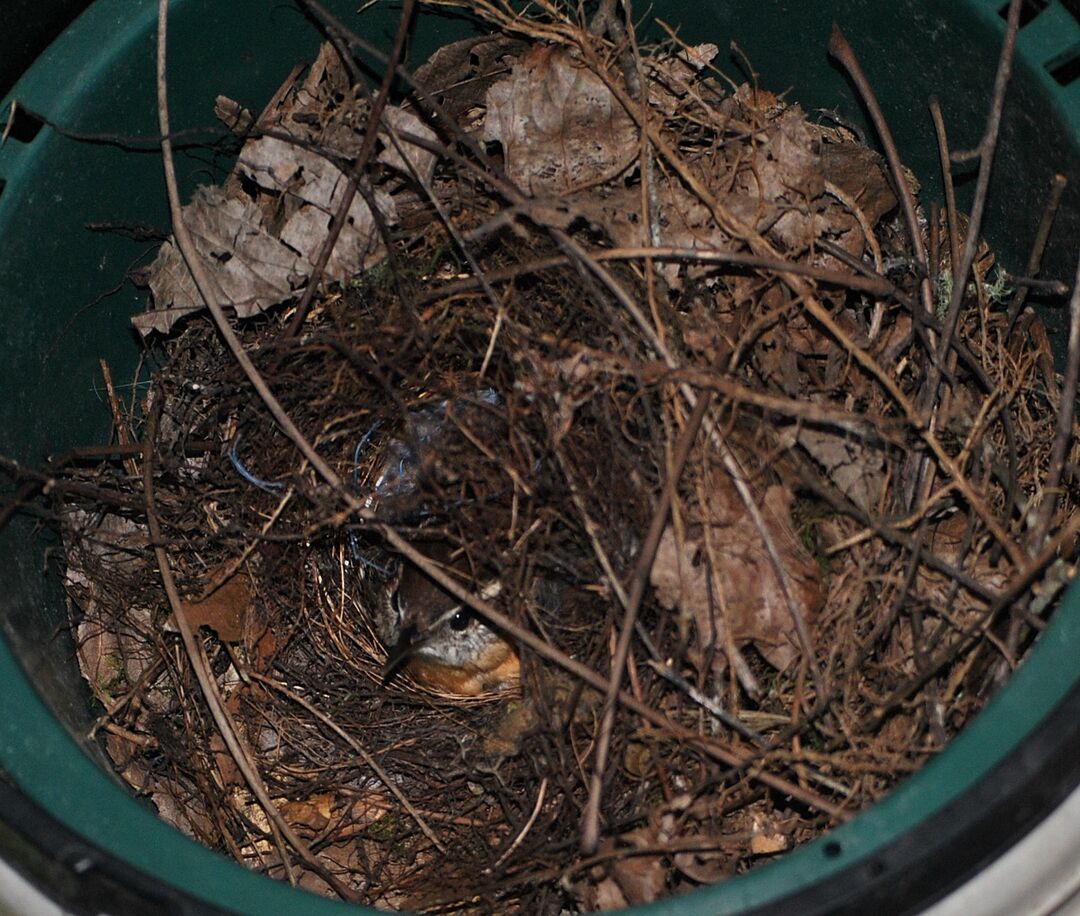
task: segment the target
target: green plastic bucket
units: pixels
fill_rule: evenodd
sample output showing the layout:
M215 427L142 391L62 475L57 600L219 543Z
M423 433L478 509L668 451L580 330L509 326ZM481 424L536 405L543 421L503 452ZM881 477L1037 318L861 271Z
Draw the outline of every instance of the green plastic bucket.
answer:
M19 131L0 149L0 420L0 453L32 464L77 445L103 441L109 432L108 414L96 385L99 358L108 359L118 381L135 365L136 349L128 318L143 307L143 296L122 282L126 271L154 246L86 229L89 223L168 225L156 134L154 51L155 4L147 0L97 0L27 71L9 96L69 129L145 138L142 152L67 139L49 130ZM869 812L782 860L709 889L640 909L651 914L909 911L944 893L1031 826L1080 780L1080 592L1074 587L1028 659L1007 687L948 750ZM110 777L96 747L81 738L91 715L74 658L60 585L43 560L50 541L25 518L0 531L0 698L0 766L20 807L0 814L0 855L30 848L19 863L60 895L85 893L85 875L96 873L137 912L225 909L245 913L331 913L346 907L262 878L187 839L159 820ZM807 109L828 108L862 122L856 95L823 50L834 18L844 28L882 102L903 156L935 197L940 182L926 97L939 95L955 148L978 142L1003 29L1002 0L893 0L816 4L793 0L698 0L666 3L654 12L692 41L738 42L768 88L786 90ZM996 168L986 235L1008 266L1022 271L1052 174L1061 171L1074 179L1061 209L1044 275L1071 279L1080 238L1080 81L1070 82L1080 51L1080 30L1065 9L1052 1L1022 28ZM170 85L174 131L209 126L214 96L222 92L258 110L296 61L313 57L321 36L298 9L287 3L182 0L173 4L170 32ZM373 42L389 43L399 10L380 4L357 19L355 0L329 5ZM179 168L187 191L229 165L202 147L180 151ZM423 15L414 40L414 62L464 29L460 21Z

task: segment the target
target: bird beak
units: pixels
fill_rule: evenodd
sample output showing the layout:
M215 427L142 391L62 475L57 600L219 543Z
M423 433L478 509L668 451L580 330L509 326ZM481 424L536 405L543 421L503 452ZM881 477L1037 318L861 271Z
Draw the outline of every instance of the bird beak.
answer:
M390 651L386 662L381 673L381 682L384 687L388 685L416 651L418 632L415 623L408 623L402 630L397 642Z

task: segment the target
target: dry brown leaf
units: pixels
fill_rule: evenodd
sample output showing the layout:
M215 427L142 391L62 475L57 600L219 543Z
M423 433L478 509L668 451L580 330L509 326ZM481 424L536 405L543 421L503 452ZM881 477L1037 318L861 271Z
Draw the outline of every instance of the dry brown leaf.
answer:
M483 109L488 88L496 81L503 78L508 68L507 60L513 61L528 49L528 43L502 34L493 34L467 38L442 46L416 70L415 79L434 95L453 122L462 124L467 129L472 129L470 113ZM454 92L445 92L446 87L453 87Z
M584 896L585 908L600 911L608 911L625 909L629 903L617 882L612 877L606 877L594 886L590 886Z
M395 133L394 137L390 136L385 126L380 131L386 146L377 157L379 161L411 178L415 172L424 184L431 182L438 156L424 147L409 141L410 136L430 142L436 141L436 134L410 110L389 105L384 111L383 119Z
M965 549L965 534L968 523L967 515L956 512L939 521L934 527L928 541L927 549L945 562L958 567L962 561L964 572L980 582L984 587L997 592L1003 592L1010 582L1010 574L1006 564L992 565L989 551ZM950 600L954 583L951 577L921 565L915 579L920 594L926 597L931 606L950 609L956 614L972 608L965 608L965 602L960 600Z
M300 800L284 800L277 803L282 815L290 825L315 833L323 831L330 823L334 815L336 796L328 793L319 793Z
M566 193L626 168L638 154L636 125L600 78L562 49L537 45L525 52L514 66L511 75L489 87L486 98L487 111L484 123L484 141L502 144L508 176L528 193L537 195Z
M276 135L250 138L241 149L234 176L222 187L199 187L182 214L221 305L233 306L239 318L250 317L298 294L305 286L328 236L331 222L346 192L347 176L330 157L314 152L315 148L346 160L359 152L370 105L351 90L347 73L332 46L325 44L303 83L294 89L291 76L279 91L281 97L259 118L259 127L272 129ZM168 332L178 319L204 308L204 301L174 241L165 242L148 272L154 307L132 319L140 333ZM385 252L375 216L359 194L350 203L347 218L325 268L325 279L343 280L382 260ZM393 172L430 182L437 156L409 139L432 141L435 134L411 112L390 106L384 113L385 122L396 132L399 145L384 131L378 160ZM375 187L372 200L386 226L397 222L396 200L387 189ZM252 115L220 97L217 110L233 124L249 123Z
M825 143L821 151L821 164L824 178L845 192L855 203L866 218L869 225L874 227L882 217L896 206L897 200L884 170L882 156L860 144L852 143Z
M343 172L325 157L275 137L263 137L245 144L237 164L237 171L273 194L280 195L279 205L292 212L285 220L279 232L280 241L301 256L308 263L299 267L305 280L328 235L330 223L345 194L347 179ZM329 278L343 278L381 260L384 253L373 215L362 197L357 194L351 203L346 224L342 230L326 268ZM384 220L389 224L396 222L396 211L392 199L383 192L375 191L376 204Z
M614 861L611 866L611 875L618 884L629 905L652 902L662 894L666 884L667 867L659 855L628 855Z
M751 166L740 171L735 189L756 198L760 208L784 202L789 205L769 228L769 234L790 250L800 251L809 247L816 236L815 214L808 209L808 204L824 193L824 180L819 141L807 123L800 107L794 106L786 109L769 123L764 132L764 140L757 146Z
M789 846L789 838L779 833L755 833L750 839L750 850L753 855L773 855L787 850Z
M239 571L217 586L202 599L182 603L188 621L193 629L205 626L213 630L223 642L240 642L254 627L253 615L255 611L248 577ZM212 575L211 580L217 577Z
M206 269L221 296L221 303L234 306L240 318L250 316L290 297L294 291L293 280L299 281L311 268L302 257L265 229L262 213L249 199L229 196L222 188L210 186L197 189L191 202L183 208L183 217ZM150 285L155 307L132 318L135 327L144 335L154 331L166 333L178 319L204 308L203 300L182 255L171 240L163 244L151 268Z
M733 866L728 855L722 852L707 852L695 851L675 853L672 860L674 865L681 873L695 882L702 884L713 884L733 874Z
M790 448L797 443L824 469L825 475L837 489L862 510L872 514L879 513L887 476L887 464L881 451L868 443L842 431L804 427L797 430L791 430L779 438L780 444Z
M684 48L672 56L645 59L644 63L649 77L648 84L650 104L669 116L674 115L684 101L692 92L698 74L709 65L719 52L719 47L711 42Z
M686 540L680 546L672 525L664 531L651 573L651 583L661 604L693 620L697 636L690 653L691 661L700 667L711 654L713 673L719 675L727 666L724 632L727 627L736 646L752 643L771 664L783 671L799 654L799 644L793 620L776 573L759 530L745 510L727 474L719 469L713 476L709 502L688 527ZM791 492L776 484L765 491L760 510L790 585L790 599L809 626L821 605L820 570L801 548L790 520ZM701 524L708 525L717 567L711 569Z

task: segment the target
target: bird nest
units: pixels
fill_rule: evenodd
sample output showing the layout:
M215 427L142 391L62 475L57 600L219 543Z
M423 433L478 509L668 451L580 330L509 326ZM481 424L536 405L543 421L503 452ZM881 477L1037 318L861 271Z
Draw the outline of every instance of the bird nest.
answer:
M635 57L617 20L590 32L563 18L503 18L493 34L444 48L417 73L405 100L382 108L380 134L364 145L374 101L351 77L344 32L257 117L225 99L218 108L243 143L234 173L183 209L205 271L236 310L231 323L255 374L236 361L204 306L181 239L166 243L149 277L155 303L136 326L166 334L146 402L114 405L119 459L62 475L53 491L81 668L101 710L96 731L121 777L179 829L250 867L318 891L391 908L544 912L634 904L715 882L806 841L868 807L947 744L1017 665L1067 578L1076 483L1055 473L1059 412L1071 412L1041 326L983 244L960 290L950 284L968 239L963 214L922 210L913 176L891 168L851 132L751 85L726 86L709 65L716 48L668 44ZM513 665L466 683L431 677L424 650L446 629L492 633ZM397 597L406 573L428 584L405 620Z

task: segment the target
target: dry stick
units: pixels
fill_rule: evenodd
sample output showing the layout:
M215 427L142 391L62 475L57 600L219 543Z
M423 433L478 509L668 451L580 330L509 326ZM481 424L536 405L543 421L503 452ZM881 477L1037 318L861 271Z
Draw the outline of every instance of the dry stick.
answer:
M1055 174L1052 183L1027 263L1025 280L1036 277L1040 270L1042 258L1064 191L1068 183L1066 177L1061 174ZM1010 336L1025 300L1031 283L1022 283L1017 277L1018 288L1010 304L1008 312L1006 339Z
M922 410L930 409L937 401L942 366L948 353L958 324L967 278L972 269L979 244L981 227L1003 111L1006 91L1011 75L1022 0L1010 0L1006 31L996 73L991 105L983 137L978 147L980 163L962 258L954 276L952 293L935 362L931 364L928 382L920 398Z
M176 625L210 713L233 759L255 797L271 822L310 868L326 881L343 900L356 900L355 894L328 871L292 829L273 802L248 749L242 743L233 720L226 708L202 646L189 621L177 588L165 547L165 541L157 514L153 480L154 462L154 441L161 402L157 398L152 405L143 452L143 487L148 530L162 581ZM167 7L168 0L160 0L161 7ZM286 860L285 850L281 849L282 859Z
M19 506L30 500L38 489L47 495L53 492L70 493L109 505L115 505L138 509L141 505L140 501L129 494L116 491L96 485L60 479L46 472L24 467L19 463L0 456L0 469L24 482L12 499L0 508L0 529L6 524Z
M1035 551L1041 546L1051 526L1059 495L1058 489L1072 437L1077 386L1080 381L1080 262L1079 260L1069 305L1069 332L1066 370L1063 378L1057 428L1046 478L1043 483L1043 499L1038 519L1029 542L1029 549Z
M652 247L620 247L598 251L592 254L600 261L617 260L632 260L648 258L655 260L681 260L709 264L729 264L750 266L774 271L806 276L823 283L879 295L891 295L896 292L896 286L883 277L865 277L839 271L762 255L727 251L705 247L656 246Z
M24 504L31 501L37 494L39 490L46 490L49 485L49 480L46 476L44 480L27 480L21 485L9 501L0 506L0 531L4 528L14 514Z
M748 404L769 412L813 423L830 425L868 442L879 443L883 441L897 443L902 441L900 424L895 418L866 414L857 415L818 403L780 395L771 395L743 384L713 370L701 369L683 369L665 372L664 378L682 383L687 382L697 388L715 391L725 396L737 405ZM891 430L895 433L892 440L885 434Z
M1048 540L1037 556L1025 565L1018 574L1013 576L1010 584L974 622L960 630L959 637L952 647L945 650L931 662L926 670L899 687L874 710L861 720L858 727L862 729L875 727L896 706L905 702L910 695L917 690L966 649L987 630L1002 611L1012 606L1030 587L1046 566L1059 556L1063 550L1071 553L1075 546L1073 542L1080 530L1080 514L1074 514L1052 539ZM1069 307L1073 323L1070 333L1071 340L1080 326L1080 295L1075 293ZM1080 269L1076 289L1080 291Z
M959 223L946 129L937 96L931 96L929 103L936 134L943 185L945 194L950 262L949 275L951 282L950 290L954 290L960 279ZM923 505L934 486L936 471L926 460L919 459L920 468L914 480L914 501L909 500L908 505ZM939 273L940 247L940 219L936 201L931 212L930 229L933 261L929 266L931 280L937 281ZM932 428L936 428L939 412L948 415L949 407L948 388L939 407L936 403L930 422ZM956 367L956 353L950 350L945 370L951 379ZM940 339L946 340L944 332Z
M828 46L829 53L840 63L854 83L868 111L884 150L896 191L901 203L911 245L917 261L925 271L919 285L923 311L913 310L912 317L917 328L925 318L935 314L933 292L930 283L931 268L918 222L914 197L907 183L897 148L886 119L853 49L844 36L838 25L834 23ZM932 472L927 474L925 457L913 455L901 475L905 499L911 506L919 494L921 481L928 490L932 485ZM933 435L936 416L932 416L926 430ZM925 409L923 404L916 402L920 409Z
M110 367L107 361L102 357L99 361L108 401L113 418L114 429L120 444L124 446L131 446L131 438L128 425L124 419L122 406L114 385ZM137 467L133 456L125 460L125 469L131 477L135 477L137 473Z
M393 778L389 776L369 751L339 726L328 716L302 696L278 681L250 670L246 673L251 679L279 692L300 706L330 729L350 746L373 772L387 790L393 794L427 837L440 852L446 854L447 850L420 813L404 794Z
M622 679L637 616L650 573L682 471L705 415L712 402L712 395L708 391L700 397L676 445L671 470L654 513L631 579L631 587L611 665L611 673L606 691L596 747L594 769L590 783L589 796L584 810L580 845L582 853L587 855L595 852L599 841L599 815L603 784L615 715L615 702Z
M416 565L437 584L476 612L479 616L510 637L599 691L606 691L609 679L561 651L531 631L521 626L490 604L470 592L417 549L392 527L380 523L377 528L394 550ZM619 691L618 700L628 709L678 739L691 743L711 758L741 771L755 768L755 754L736 751L723 746L679 725L667 716L625 691ZM775 790L842 821L850 817L848 812L824 798L787 780L764 771L755 771L752 778Z
M514 840L490 868L485 869L485 873L490 873L499 868L521 844L534 825L542 809L549 781L546 775L541 781L536 800L532 813Z
M648 118L649 95L641 79L644 68L631 16L630 0L622 0L626 24L619 22L617 17L612 16L609 25L609 34L619 44L626 45L628 52L622 55L620 61L628 87L640 106L640 116L643 121ZM641 177L640 198L644 223L648 228L648 241L650 246L659 246L661 242L661 203L657 181L655 156L646 130L639 133L639 158ZM645 256L643 268L648 305L658 334L662 334L663 323L657 303L655 262L650 256Z
M915 258L928 275L927 254L918 222L914 198L905 176L903 166L892 134L881 108L854 52L839 27L834 23L828 44L828 51L841 65L855 84L861 98L866 105L885 154L894 186L900 201ZM930 288L928 276L924 276L919 285L925 313L933 314L933 296Z
M944 122L938 98L932 95L928 101L936 133L946 202L946 213L949 236L950 256L950 271L954 287L959 282L960 262L958 216L946 128ZM930 265L936 273L937 264Z
M157 96L162 155L167 193L175 240L199 291L219 331L237 362L282 430L323 478L338 492L345 491L340 478L320 456L300 431L268 387L232 329L218 299L223 299L204 266L183 218L177 183L169 125L166 60L168 0L159 0L158 11L157 68Z
M19 463L0 457L0 468L15 476L28 478L10 499L0 506L0 531L4 528L19 507L28 502L40 491L46 494L57 492L70 493L107 504L137 508L141 505L138 500L124 493L95 485L60 479L55 475L67 465L80 461L109 459L113 457L126 458L141 455L143 448L142 443L118 443L101 446L91 446L75 448L56 458L49 458L46 472L22 467ZM217 443L206 440L193 440L185 444L185 452L198 454L211 451L217 447Z
M745 266L805 276L822 283L882 296L895 296L900 292L895 285L887 279L870 271L862 275L824 268L809 264L756 255L748 252L735 252L705 247L695 248L671 246L652 247L619 247L591 252L591 256L602 262L647 259L662 261L685 261L694 263ZM553 255L548 257L488 272L486 276L490 283L504 282L521 276L566 266L571 261L567 255ZM482 288L482 281L476 277L467 277L418 293L417 300L418 305Z
M342 198L308 280L306 288L285 334L287 339L297 335L305 320L326 266L346 221L357 190L357 183L373 152L382 115L394 77L395 65L401 58L415 6L416 0L404 0L402 12L390 57L391 65L385 68L382 81L372 106L360 149L350 171Z

